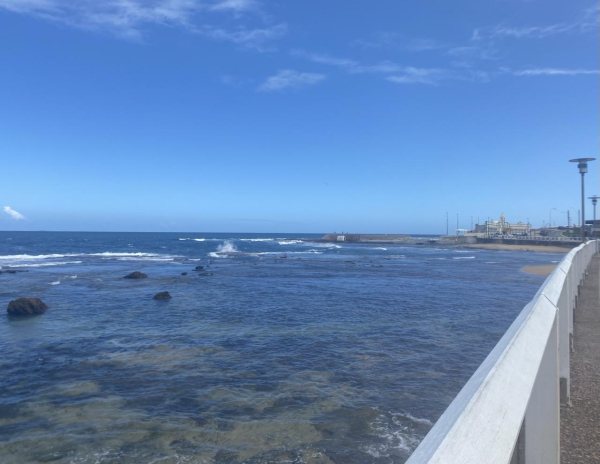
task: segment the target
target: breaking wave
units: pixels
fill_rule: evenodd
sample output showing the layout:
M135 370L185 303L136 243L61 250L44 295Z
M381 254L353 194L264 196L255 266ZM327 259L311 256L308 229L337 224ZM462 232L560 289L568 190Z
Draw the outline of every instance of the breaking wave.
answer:
M21 264L12 264L8 267L13 268L30 267L34 268L39 267L47 267L64 265L75 264L80 264L83 262L81 261L68 261L64 262L55 262L43 263Z
M300 244L304 243L303 241L299 240L281 240L277 242L280 245L287 245Z
M270 238L253 238L249 239L239 239L240 241L255 242L265 242L274 241L274 239Z
M226 239L223 243L218 246L216 252L209 253L209 256L216 258L228 257L228 255L234 253L238 253L238 249L235 246L232 241Z

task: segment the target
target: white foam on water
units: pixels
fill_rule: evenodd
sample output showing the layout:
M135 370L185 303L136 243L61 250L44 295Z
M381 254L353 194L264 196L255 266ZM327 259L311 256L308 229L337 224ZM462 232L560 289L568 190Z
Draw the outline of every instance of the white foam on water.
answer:
M475 256L469 256L467 257L454 257L451 259L456 260L471 259L475 259Z
M289 251L271 252L267 252L249 253L252 255L282 255L303 254L323 254L323 252L318 250L309 250L307 251Z
M59 285L61 283L60 279L59 281L51 282L50 285Z
M299 244L303 244L304 242L300 240L281 240L277 242L280 245L288 245Z
M372 249L379 250L387 251L387 248L383 247L377 247Z
M36 255L32 255L22 254L20 255L6 255L0 256L0 260L32 260L51 259L62 258L70 256L81 256L78 254L58 254Z
M211 252L207 255L214 258L220 258L229 257L228 255L233 253L237 253L239 252L231 240L226 240L218 246L216 252Z
M67 261L65 262L57 262L41 263L33 264L35 263L25 264L11 264L9 268L31 267L35 268L40 267L47 267L64 265L75 264L80 264L83 262L81 261Z
M175 258L161 257L120 257L116 259L119 261L151 261L160 262L173 261L174 259Z
M239 239L240 241L257 242L263 242L274 241L274 239L272 238L254 238L250 239Z
M490 261L489 262L485 262L485 264L500 264L500 262Z
M111 257L155 257L160 255L154 253L132 252L104 252L100 253L94 253L79 255L82 256L90 256Z
M397 417L404 417L414 422L431 426L435 425L433 423L433 422L427 419L422 418L418 418L414 416L409 413L398 413L394 415L394 419L395 421Z
M203 242L207 239L203 238L196 238L192 240L199 242Z
M218 246L217 251L219 253L234 253L238 252L237 248L235 246L232 241L228 240L226 240L222 244Z
M375 443L361 447L364 452L376 458L390 458L397 455L397 451L401 450L409 454L417 447L421 440L420 436L415 432L414 427L410 425L410 421L422 424L431 424L425 419L419 419L406 414L394 414L391 419L381 414L371 425L371 429L378 438L383 439L383 443Z
M72 279L77 279L78 276L77 275L68 276Z
M334 248L339 249L343 247L340 245L329 243L323 243L305 242L301 242L305 245L320 248Z

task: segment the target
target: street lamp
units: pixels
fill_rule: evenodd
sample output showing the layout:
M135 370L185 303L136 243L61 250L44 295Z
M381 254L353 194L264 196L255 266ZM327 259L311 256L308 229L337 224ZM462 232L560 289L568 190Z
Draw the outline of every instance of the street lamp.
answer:
M597 239L596 224L596 208L597 202L600 197L596 195L595 195L588 198L592 200L592 202L594 210L593 219L592 232L595 239ZM597 241L596 243L596 249L597 247Z
M568 160L571 162L577 162L579 171L581 175L581 214L581 235L582 243L585 243L585 198L584 177L588 170L588 162L596 160L594 158L579 158Z
M556 208L551 208L549 211L549 215L550 219L549 226L550 230L552 227L552 210L556 210Z

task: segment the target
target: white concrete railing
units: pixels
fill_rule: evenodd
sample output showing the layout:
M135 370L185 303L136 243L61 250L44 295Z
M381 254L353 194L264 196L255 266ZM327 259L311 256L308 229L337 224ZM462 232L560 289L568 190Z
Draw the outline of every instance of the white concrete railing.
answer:
M440 418L409 459L407 464L558 464L560 459L560 403L570 403L570 352L572 348L573 320L579 287L596 248L596 242L589 242L570 251L546 280L531 302L527 304L508 330Z

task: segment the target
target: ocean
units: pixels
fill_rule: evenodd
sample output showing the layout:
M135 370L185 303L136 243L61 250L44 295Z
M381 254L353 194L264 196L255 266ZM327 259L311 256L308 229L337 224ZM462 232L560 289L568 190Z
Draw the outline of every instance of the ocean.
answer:
M41 463L304 463L308 464L403 463L543 282L545 278L521 272L520 267L558 262L562 254L492 251L435 245L382 245L306 242L321 235L289 234L0 232L0 266L29 272L0 275L0 307L19 297L39 297L50 307L44 315L23 319L0 316L0 456L2 464ZM173 299L159 302L151 298L159 291L169 291ZM122 279L133 270L148 274L143 280Z

